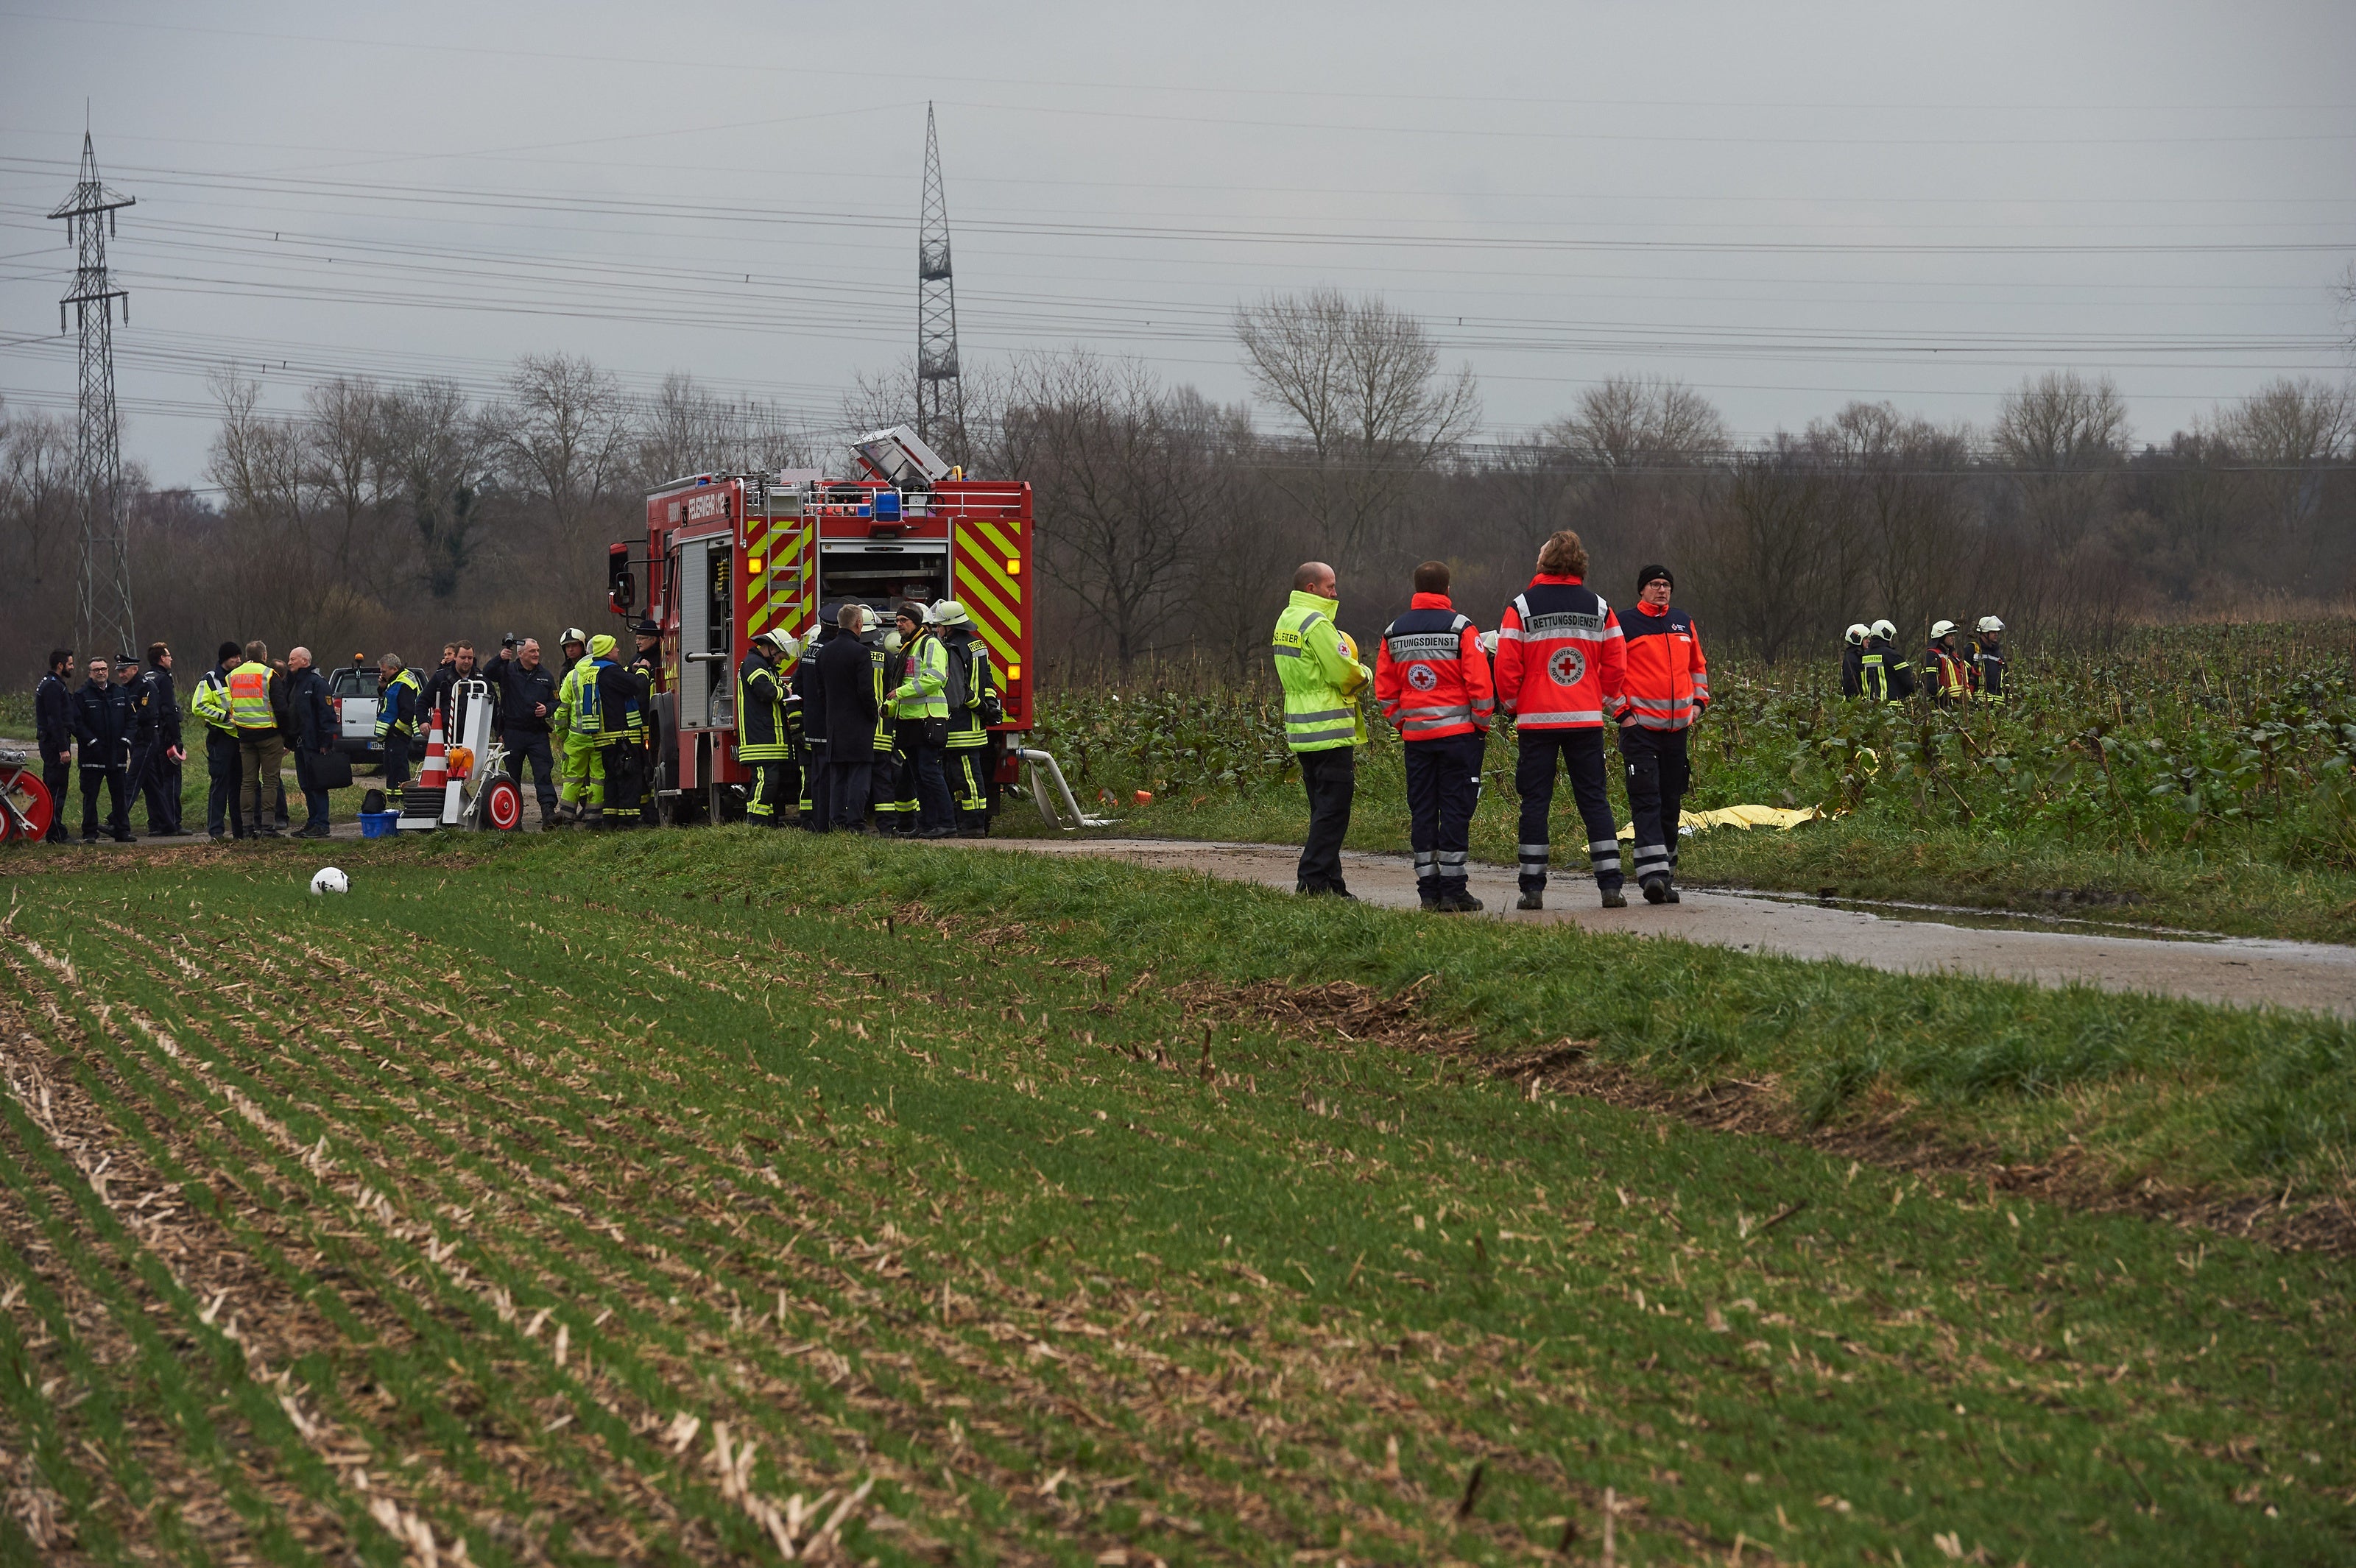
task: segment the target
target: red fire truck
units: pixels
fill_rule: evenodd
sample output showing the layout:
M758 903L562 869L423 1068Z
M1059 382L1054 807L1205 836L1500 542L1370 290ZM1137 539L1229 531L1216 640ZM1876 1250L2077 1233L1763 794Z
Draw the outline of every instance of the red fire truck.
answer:
M609 603L617 615L651 618L662 630L662 667L657 700L663 742L656 776L656 813L660 821L727 820L741 814L752 771L735 753L735 673L756 635L780 629L808 646L819 631L821 612L855 600L876 608L886 625L900 603L953 598L964 603L1001 680L1006 744L997 750L1001 782L1012 782L1019 761L1014 738L1032 725L1033 617L1031 488L1026 483L965 479L905 426L864 435L851 445L863 476L833 481L810 471L691 475L648 493L646 539L609 546Z

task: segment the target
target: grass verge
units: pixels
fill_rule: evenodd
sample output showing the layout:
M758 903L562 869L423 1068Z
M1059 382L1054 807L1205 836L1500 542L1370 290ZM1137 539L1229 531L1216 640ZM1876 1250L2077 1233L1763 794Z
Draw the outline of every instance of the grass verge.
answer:
M2232 841L2156 854L2065 845L1949 824L1908 825L1882 818L1833 817L1786 831L1717 829L1685 839L1679 875L1687 884L1748 887L1816 893L1829 886L1842 898L1911 901L2295 940L2356 943L2356 876L2319 865L2289 869L2252 846L2244 852ZM1099 799L1092 808L1119 818L1112 833L1253 843L1300 843L1307 813L1297 784L1156 795L1150 803ZM1408 854L1408 813L1396 745L1365 753L1347 848L1373 852ZM1475 859L1510 867L1516 857L1519 802L1513 793L1511 743L1493 738L1470 844ZM1579 868L1585 835L1564 785L1558 789L1552 820L1558 868ZM1055 836L1027 802L1010 801L1000 830L1021 837ZM1628 821L1623 785L1611 780L1616 821Z
M1462 1069L1466 1050L1511 1055L1591 1036L1585 1059L1659 1083L1801 1072L1811 1040L1879 1040L1879 1093L2027 1152L2076 1136L2115 1162L2168 1145L2217 1181L2257 1180L2256 1108L2230 1082L2284 1040L2285 1020L1962 980L1918 981L1549 929L1474 932L1173 876L737 830L594 840L340 845L357 891L331 902L301 891L314 859L277 848L53 858L16 882L0 998L0 1268L14 1551L388 1561L465 1540L471 1562L825 1555L902 1562L1502 1561L1597 1555L1609 1488L1620 1562L2333 1562L2351 1557L2346 1320L2353 1265L1829 1155ZM2014 1073L1935 1070L1936 1044L2010 1013ZM2296 1099L2344 1102L2345 1032L2309 1036ZM2346 1147L2309 1123L2308 1167ZM1830 1118L1889 1114L1852 1090Z

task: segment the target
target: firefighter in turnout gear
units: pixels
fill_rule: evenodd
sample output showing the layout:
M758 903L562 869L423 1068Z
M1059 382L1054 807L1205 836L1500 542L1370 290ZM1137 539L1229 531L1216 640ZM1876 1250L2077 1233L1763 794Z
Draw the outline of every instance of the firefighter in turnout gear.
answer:
M1866 624L1857 623L1850 625L1845 633L1840 677L1841 691L1844 698L1854 699L1863 696L1862 660L1865 645L1870 635L1870 629Z
M1689 778L1687 733L1707 707L1709 698L1707 667L1697 630L1688 613L1670 606L1675 580L1666 566L1648 565L1638 573L1638 604L1622 625L1627 667L1622 702L1616 712L1633 829L1633 875L1649 903L1680 902L1672 880L1677 859L1683 798Z
M987 837L989 831L989 726L1003 718L987 645L976 639L970 616L960 602L944 599L930 608L948 665L946 696L949 720L945 753L946 769L958 812L958 835L966 837Z
M2005 656L2000 645L2005 624L1996 615L1981 617L1976 625L1976 635L1970 647L1969 673L1975 695L1982 701L2001 702L2005 700Z
M1333 622L1338 610L1338 582L1330 565L1312 560L1296 569L1291 594L1274 628L1270 648L1283 693L1287 741L1301 770L1311 818L1297 871L1296 892L1349 898L1339 854L1349 823L1355 790L1355 750L1364 733L1356 699L1373 676L1358 660Z
M919 806L917 837L930 838L951 837L957 833L956 804L947 775L946 748L950 720L948 704L948 660L946 647L930 621L931 611L926 610L926 623L905 650L907 667L894 706L897 726L916 772Z
M889 702L884 718L893 734L894 767L896 777L898 814L893 828L903 836L913 836L920 829L920 805L915 753L915 728L896 718L897 702ZM912 602L904 603L895 613L894 627L900 639L896 663L887 673L886 698L893 697L914 672L917 641L929 611L924 604Z
M896 721L888 697L904 677L905 663L902 651L905 641L896 624L884 632L871 648L879 708L871 773L871 823L880 832L896 832L902 829L903 800ZM907 800L907 811L913 816L913 796Z
M611 664L616 644L612 635L600 633L588 641L584 656L573 665L561 682L554 729L562 762L558 810L560 820L594 826L602 820L605 804L604 775L597 676L600 668Z
M1929 694L1933 702L1939 707L1961 706L1968 701L1971 691L1968 657L1957 645L1958 633L1954 622L1941 619L1931 627L1931 640L1921 665L1922 676L1930 682Z
M1577 533L1563 529L1551 536L1538 556L1536 577L1505 611L1500 629L1495 678L1498 708L1515 720L1519 749L1515 784L1521 797L1518 845L1520 910L1542 909L1550 853L1549 814L1558 763L1567 773L1588 836L1589 862L1605 909L1626 906L1616 829L1605 784L1602 731L1606 709L1618 706L1625 678L1625 649L1622 627L1606 602L1583 583L1589 560Z
M754 636L751 648L737 672L737 756L752 769L754 776L748 795L747 815L756 826L786 827L782 808L787 796L789 742L787 709L787 692L779 673L781 667L791 666L800 654L798 643L783 632L775 630Z
M617 830L634 828L641 824L650 688L646 677L615 660L594 661L597 720L595 731L604 781L602 827Z
M1491 670L1477 626L1455 609L1447 594L1452 575L1444 561L1428 560L1416 568L1410 608L1384 629L1377 649L1374 691L1384 716L1401 734L1420 907L1440 912L1478 912L1483 906L1468 891L1469 833L1479 795L1485 743L1494 708Z
M1912 698L1917 688L1912 666L1898 656L1893 642L1897 631L1894 624L1884 618L1872 624L1858 660L1859 695L1873 702L1898 702Z

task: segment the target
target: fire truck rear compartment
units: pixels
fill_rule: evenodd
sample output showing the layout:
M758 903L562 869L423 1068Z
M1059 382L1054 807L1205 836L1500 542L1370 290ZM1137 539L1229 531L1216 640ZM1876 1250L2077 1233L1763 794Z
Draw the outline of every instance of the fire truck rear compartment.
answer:
M821 546L818 587L819 600L828 609L852 599L870 605L887 620L903 602L914 600L928 603L950 596L948 581L948 552L945 544L825 543Z

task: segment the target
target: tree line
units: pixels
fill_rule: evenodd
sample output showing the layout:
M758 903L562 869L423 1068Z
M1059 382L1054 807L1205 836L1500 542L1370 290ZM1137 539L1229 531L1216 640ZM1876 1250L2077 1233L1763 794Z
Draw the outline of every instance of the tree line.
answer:
M1297 561L1324 558L1343 575L1343 623L1364 640L1401 603L1416 560L1449 560L1462 608L1491 624L1554 528L1581 532L1606 598L1624 603L1638 565L1663 560L1716 640L1772 657L1834 652L1846 624L1889 615L1911 641L1933 619L1998 614L2029 645L2097 645L2149 618L2344 613L2356 592L2356 395L2339 382L2286 377L2166 436L2140 441L2110 379L2062 371L2024 379L1985 428L1937 423L1883 402L1858 401L1762 443L1738 443L1708 398L1672 379L1624 374L1587 389L1560 417L1512 441L1475 441L1482 404L1470 367L1450 367L1419 321L1374 299L1323 291L1267 298L1237 310L1234 340L1255 401L1222 404L1133 360L1075 351L1023 355L965 375L962 425L935 435L952 462L1034 485L1042 673L1070 677L1173 657L1252 673ZM131 471L131 533L142 635L193 647L254 634L344 654L602 618L605 546L641 528L644 489L693 472L843 465L841 443L855 431L916 420L912 366L858 379L832 428L710 391L682 374L641 398L585 359L559 355L521 359L496 396L472 398L444 380L387 385L345 377L311 386L299 413L267 412L252 383L221 374L206 493L155 487ZM0 539L27 572L9 665L28 669L72 624L79 523L70 421L0 410Z

